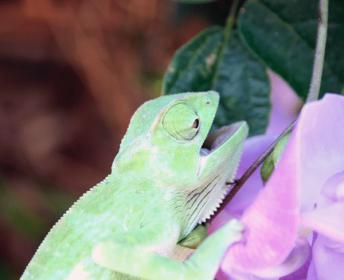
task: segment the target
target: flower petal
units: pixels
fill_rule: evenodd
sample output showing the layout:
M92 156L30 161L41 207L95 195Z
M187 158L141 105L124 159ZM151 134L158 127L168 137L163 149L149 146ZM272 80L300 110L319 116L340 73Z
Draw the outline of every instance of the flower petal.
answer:
M305 227L309 228L316 231L321 234L330 238L338 242L344 242L344 203L335 203L330 206L303 213L301 219L301 224Z
M224 260L223 265L224 270L234 267L239 270L248 271L263 269L280 264L284 261L294 247L297 235L298 223L299 204L296 180L297 176L297 165L295 161L296 146L294 142L296 137L292 138L286 148L287 152L282 157L275 171L268 181L266 187L262 189L253 203L243 214L242 221L247 226L246 238L245 243L239 243L231 246Z
M344 202L344 171L343 171L336 174L329 179L328 180L322 190L322 194L323 194L328 198L333 201L338 202Z
M296 246L283 263L274 267L266 268L268 269L259 270L252 272L257 276L264 277L270 279L276 277L282 277L292 273L300 268L305 264L308 259L310 255L310 245L306 239L299 239ZM289 278L284 278L287 279Z
M327 94L322 100L308 104L302 110L297 127L298 156L299 172L299 179L301 200L301 211L311 211L322 198L322 189L328 179L337 173L343 170L344 164L344 147L343 141L344 137L344 97L339 95Z
M330 240L325 237L320 235L316 240L313 246L313 258L307 280L319 280L324 279L339 280L343 280L344 270L344 244L336 243Z
M271 84L271 100L272 106L269 123L266 134L279 134L294 120L295 120L302 106L302 102L293 90L282 78L272 71L268 71L269 76Z
M226 211L233 212L241 212L245 209L253 202L261 188L263 187L263 182L258 169L247 181L245 184L233 198L230 203L226 207ZM257 136L250 138L245 142L243 155L241 160L237 174L237 177L240 178L243 174L254 162L271 144L275 140L276 136L270 135L266 136Z

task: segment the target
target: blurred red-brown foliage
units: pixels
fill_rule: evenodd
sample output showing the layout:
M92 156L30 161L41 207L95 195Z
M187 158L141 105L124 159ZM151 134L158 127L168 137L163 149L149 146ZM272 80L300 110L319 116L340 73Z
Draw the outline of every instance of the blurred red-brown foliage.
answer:
M0 5L0 219L0 279L16 279L23 270L41 240L54 222L76 197L103 178L108 173L120 140L135 109L145 100L160 94L160 82L165 68L176 49L208 24L204 18L190 15L180 23L173 20L177 10L175 1L147 0L129 0L125 1L107 0L1 0Z

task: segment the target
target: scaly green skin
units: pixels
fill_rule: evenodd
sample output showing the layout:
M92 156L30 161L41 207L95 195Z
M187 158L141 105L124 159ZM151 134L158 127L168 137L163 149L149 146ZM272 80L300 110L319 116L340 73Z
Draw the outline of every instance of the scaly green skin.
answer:
M208 134L218 106L219 96L215 91L181 94L160 97L141 106L132 118L127 132L122 141L119 152L114 161L111 174L103 181L82 196L65 214L51 230L42 243L22 276L21 280L58 279L177 279L185 280L194 279L212 279L228 246L240 239L242 227L238 221L230 222L205 240L187 261L181 262L169 258L178 241L186 237L197 224L209 217L221 201L226 191L225 181L233 178L241 154L243 142L247 135L248 129L245 122L237 123L233 134L221 141L217 137L218 147L205 156L201 156L201 148Z

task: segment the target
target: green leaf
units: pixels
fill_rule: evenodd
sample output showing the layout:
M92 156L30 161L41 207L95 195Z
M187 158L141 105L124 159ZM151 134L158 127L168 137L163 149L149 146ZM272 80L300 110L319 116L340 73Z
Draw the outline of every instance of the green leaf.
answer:
M265 160L260 170L261 176L264 182L267 182L274 170L283 153L290 138L290 137L291 132L285 135L278 141L272 152Z
M265 132L268 121L268 116L270 111L269 94L269 83L265 67L241 42L236 32L229 33L229 31L219 27L211 27L202 32L196 37L178 50L174 56L172 61L165 75L163 82L163 94L169 94L192 91L203 91L212 89L218 91L221 97L218 111L214 123L216 127L240 120L246 120L250 127L251 135Z
M302 0L304 1L292 0L288 1L282 0L248 0L241 10L239 21L239 31L241 36L249 48L255 52L269 67L283 77L295 90L301 98L306 99L309 87L311 77L318 19L318 0ZM339 92L343 91L344 81L344 2L340 0L332 0L330 3L330 8L328 38L324 71L322 82L321 93L330 92Z

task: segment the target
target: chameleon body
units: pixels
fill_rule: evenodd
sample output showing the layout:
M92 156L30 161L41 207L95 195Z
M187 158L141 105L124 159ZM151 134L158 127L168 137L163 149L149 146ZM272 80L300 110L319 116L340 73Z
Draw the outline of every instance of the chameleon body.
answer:
M163 96L144 103L133 116L128 129L121 143L119 151L113 162L111 174L77 200L48 233L22 275L21 280L76 279L178 279L182 280L197 279L213 279L227 247L241 238L242 225L237 221L232 221L207 238L186 261L179 261L171 258L172 253L178 242L187 236L195 226L208 218L219 205L228 189L224 181L233 179L248 131L247 123L241 122L223 128L208 136L218 106L219 96L215 91Z

